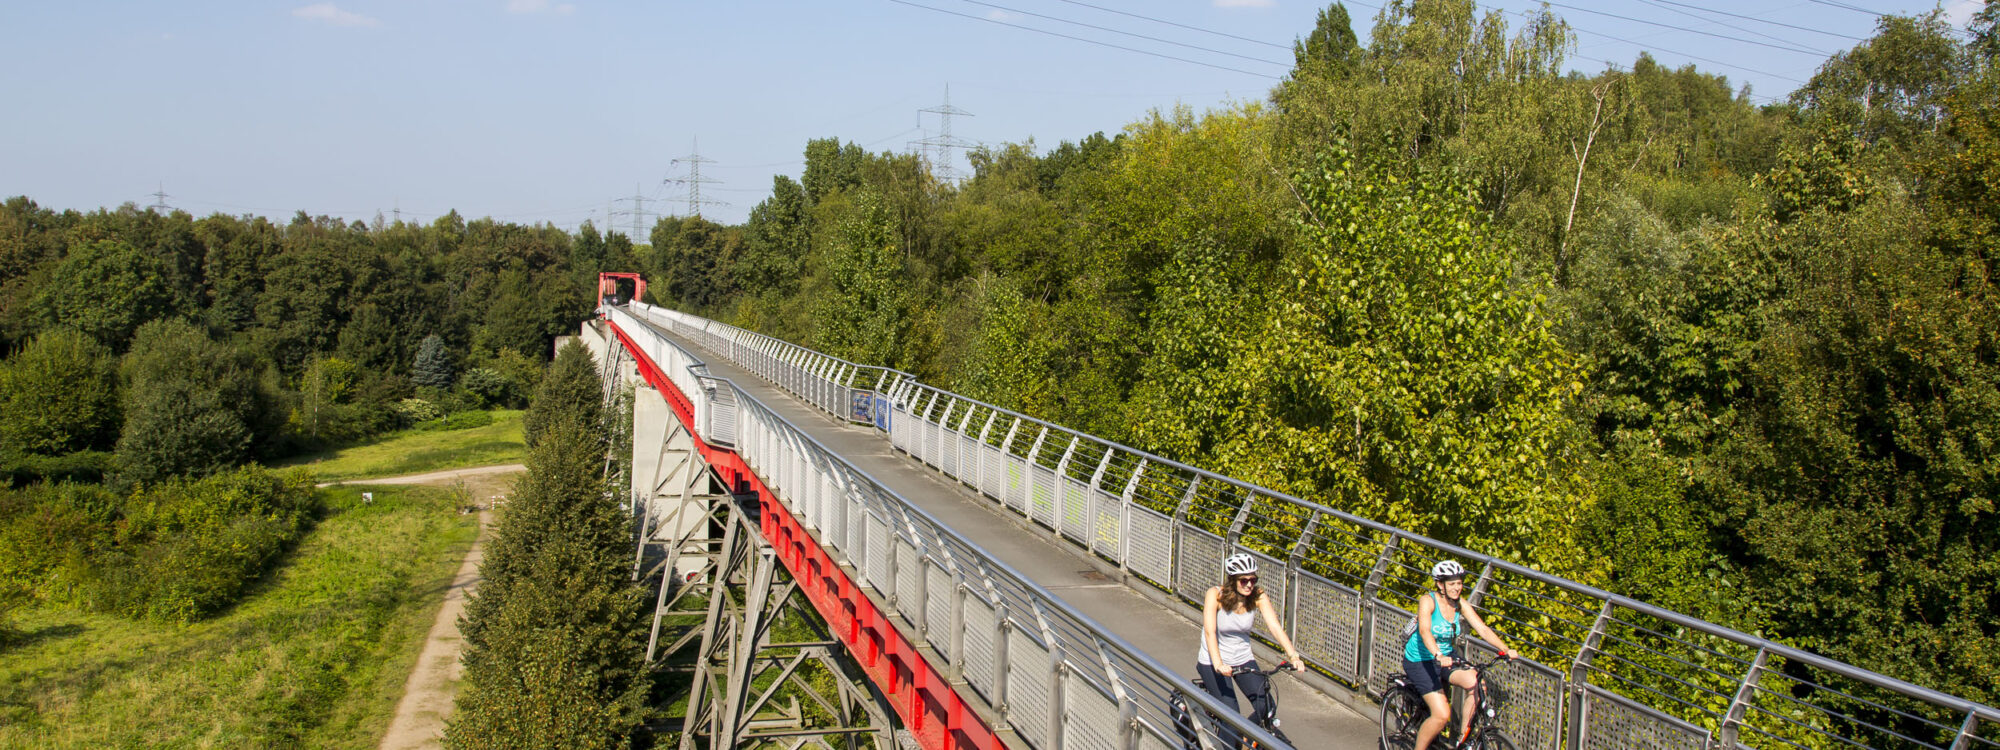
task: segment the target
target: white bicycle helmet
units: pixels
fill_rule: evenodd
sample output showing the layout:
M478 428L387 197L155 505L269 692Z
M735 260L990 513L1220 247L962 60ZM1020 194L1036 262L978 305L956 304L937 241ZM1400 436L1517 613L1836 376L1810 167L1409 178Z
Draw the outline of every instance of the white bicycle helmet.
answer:
M1236 576L1249 574L1258 572L1258 563L1254 557L1246 553L1236 553L1226 558L1224 565L1226 576Z
M1441 582L1453 579L1463 579L1467 574L1466 569L1454 560L1446 559L1435 564L1430 571L1433 579Z

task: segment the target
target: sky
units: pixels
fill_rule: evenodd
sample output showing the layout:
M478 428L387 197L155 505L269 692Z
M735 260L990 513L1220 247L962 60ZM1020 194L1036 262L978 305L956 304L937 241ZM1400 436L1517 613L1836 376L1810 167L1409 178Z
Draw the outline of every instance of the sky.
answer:
M47 208L84 210L160 204L195 214L256 214L287 221L297 211L357 220L429 221L455 208L462 216L574 228L585 221L626 229L665 213L739 224L769 192L774 175L799 176L808 139L834 136L874 151L909 152L944 136L945 117L920 110L951 108L950 137L976 144L1033 143L1041 151L1181 105L1200 111L1263 99L1291 67L1291 42L1310 32L1322 3L1278 0L860 0L714 2L578 0L366 0L227 2L221 0L16 2L0 7L0 197L24 195ZM1933 0L1567 0L1549 6L1578 30L1570 67L1586 74L1629 65L1643 49L1670 67L1691 64L1750 88L1757 100L1781 99L1809 78L1827 56L1869 37L1880 13L1919 14L1941 7ZM1947 18L1959 28L1985 0L1941 0ZM1378 2L1346 3L1365 45ZM1517 25L1531 0L1480 0ZM963 152L929 150L933 158L968 172Z

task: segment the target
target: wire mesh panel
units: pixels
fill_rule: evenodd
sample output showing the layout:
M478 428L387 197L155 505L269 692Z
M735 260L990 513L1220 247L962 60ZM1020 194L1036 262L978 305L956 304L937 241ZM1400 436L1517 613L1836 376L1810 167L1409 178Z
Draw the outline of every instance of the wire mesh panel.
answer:
M960 471L959 460L959 436L953 428L958 420L963 416L963 405L952 400L945 412L938 417L939 422L938 447L935 464L947 476L956 477Z
M1294 638L1303 656L1341 677L1358 682L1364 681L1359 673L1357 643L1360 625L1360 596L1358 591L1309 573L1300 573L1297 584L1299 591Z
M1406 641L1400 632L1414 616L1413 612L1377 599L1370 602L1374 609L1375 623L1371 641L1369 645L1373 653L1370 673L1365 681L1372 690L1379 690L1383 676L1402 669Z
M1085 678L1076 670L1069 670L1064 674L1063 709L1063 750L1116 750L1119 746L1119 708L1117 702L1100 687Z
M1178 563L1174 590L1183 597L1196 602L1203 602L1207 589L1217 585L1221 580L1224 540L1219 536L1195 529L1183 527L1180 533L1178 548Z
M1524 658L1496 665L1485 673L1494 704L1498 707L1498 725L1524 750L1554 750L1562 737L1562 713L1568 698L1562 673L1552 668ZM1466 644L1469 656L1483 662L1491 660L1496 654L1484 641L1468 638Z
M964 654L964 676L990 704L996 697L997 679L997 650L995 640L995 611L982 595L970 591L964 600L963 640Z
M1047 727L1051 716L1051 671L1050 652L1022 626L1018 625L1008 630L1007 686L1005 709L1009 721L1023 739L1036 746L1043 746L1045 733L1041 730Z
M1710 733L1684 721L1666 716L1594 685L1585 685L1583 749L1588 750L1702 750L1706 745Z
M1006 462L1007 468L1005 499L1006 505L1022 515L1028 515L1028 471L1029 462L1026 457L1035 447L1034 435L1022 434L1015 437L1016 446L1009 449L1011 456Z
M1258 584L1277 606L1279 613L1290 612L1290 601L1287 597L1289 586L1287 579L1287 565L1276 558L1258 551L1245 548L1237 547L1235 551L1249 554L1258 561L1260 573L1258 577ZM1219 582L1220 565L1217 569Z
M1174 544L1173 520L1165 514L1143 507L1133 506L1127 517L1127 537L1124 563L1127 569L1163 586L1171 584Z

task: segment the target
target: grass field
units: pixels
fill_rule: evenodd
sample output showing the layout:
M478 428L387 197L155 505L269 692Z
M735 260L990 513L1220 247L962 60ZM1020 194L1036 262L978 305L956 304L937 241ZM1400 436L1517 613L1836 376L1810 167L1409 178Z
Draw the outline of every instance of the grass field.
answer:
M463 501L442 488L381 486L371 504L358 506L359 488L326 489L329 512L299 546L238 607L214 619L188 626L161 625L54 609L20 611L14 623L28 639L0 653L0 747L259 747L374 748L386 728L448 584L476 535L476 517L456 512Z
M522 411L494 411L492 424L467 429L446 431L403 430L365 444L305 456L278 464L282 466L304 466L312 470L319 481L336 481L421 473L449 469L521 462L525 457Z

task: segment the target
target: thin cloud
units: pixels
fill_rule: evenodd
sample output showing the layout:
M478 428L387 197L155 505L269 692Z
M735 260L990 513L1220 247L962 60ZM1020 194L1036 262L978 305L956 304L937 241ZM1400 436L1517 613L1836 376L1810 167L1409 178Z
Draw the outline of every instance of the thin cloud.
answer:
M377 19L340 9L331 2L310 5L294 9L292 13L295 17L339 27L373 27L381 25Z
M994 10L988 12L986 17L990 20L997 21L1009 21L1019 18L1019 16L998 10Z
M1943 14L1947 22L1954 27L1964 28L1970 20L1985 4L1983 0L1957 0L1945 4Z
M1232 8L1268 8L1276 6L1276 0L1213 0L1214 7L1227 9Z

